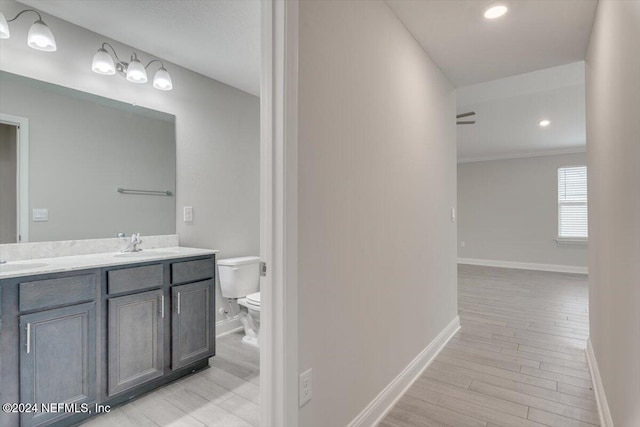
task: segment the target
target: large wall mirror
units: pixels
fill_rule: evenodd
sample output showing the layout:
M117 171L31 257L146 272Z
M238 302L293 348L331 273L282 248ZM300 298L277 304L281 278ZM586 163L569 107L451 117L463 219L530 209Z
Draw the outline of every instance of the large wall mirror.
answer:
M0 243L31 242L115 237L120 231L129 234L139 232L145 235L175 234L176 225L175 189L176 165L175 116L0 71Z

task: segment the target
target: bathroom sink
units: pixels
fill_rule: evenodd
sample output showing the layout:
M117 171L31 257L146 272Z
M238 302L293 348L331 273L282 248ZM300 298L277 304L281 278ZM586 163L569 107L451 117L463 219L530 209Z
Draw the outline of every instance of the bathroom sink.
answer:
M113 256L123 258L140 258L158 256L167 256L174 255L179 253L179 251L157 251L153 250L145 251L144 250L139 252L132 252L120 253Z
M9 272L13 272L32 269L43 267L47 266L47 263L33 263L13 264L7 263L9 264L0 264L0 273Z

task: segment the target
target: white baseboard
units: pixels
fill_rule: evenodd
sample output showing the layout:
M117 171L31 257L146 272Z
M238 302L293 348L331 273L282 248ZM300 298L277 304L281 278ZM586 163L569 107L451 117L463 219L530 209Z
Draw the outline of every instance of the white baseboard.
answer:
M587 343L587 349L586 354L595 394L600 418L601 427L613 427L613 422L603 386L591 340L590 338Z
M221 320L216 322L216 337L220 337L228 334L236 332L239 330L244 329L240 321L239 316L235 316L228 319Z
M406 391L424 371L436 356L460 328L460 320L457 315L437 336L428 346L424 349L404 368L402 372L389 383L348 425L348 427L365 427L376 426L393 407Z
M557 272L583 274L588 274L588 267L550 264L529 263L495 260L474 259L466 258L458 258L457 263L460 264L486 266L507 268Z

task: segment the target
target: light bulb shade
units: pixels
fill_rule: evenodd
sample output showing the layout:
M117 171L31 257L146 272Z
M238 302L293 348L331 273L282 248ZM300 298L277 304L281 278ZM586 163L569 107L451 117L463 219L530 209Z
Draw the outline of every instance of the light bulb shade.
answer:
M105 49L101 48L96 53L93 58L92 65L92 71L93 71L99 74L108 75L114 75L116 71L114 62L112 58Z
M153 83L154 88L161 90L166 90L164 91L172 90L172 80L170 75L166 69L162 67L155 73Z
M54 36L49 28L42 20L37 20L30 28L28 33L27 42L28 46L34 49L48 52L55 51L57 48Z
M147 75L146 70L143 65L138 59L134 58L127 66L126 77L127 80L134 83L146 83L148 79L147 80Z
M10 33L8 25L6 18L2 12L0 12L0 39L6 39L10 37Z

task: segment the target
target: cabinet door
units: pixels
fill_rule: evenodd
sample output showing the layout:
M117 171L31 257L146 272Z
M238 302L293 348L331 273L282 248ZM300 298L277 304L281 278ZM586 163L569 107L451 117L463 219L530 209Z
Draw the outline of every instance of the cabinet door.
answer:
M172 370L177 369L213 355L215 350L215 329L213 312L214 306L213 279L190 284L172 287L172 304L173 308L172 319Z
M26 403L52 404L57 403L79 405L96 401L96 346L95 303L86 303L77 305L20 316L21 338L20 367L20 401ZM63 418L74 413L54 412L21 413L21 426L38 426Z
M163 330L164 300L162 289L125 296L108 299L108 392L110 396L132 388L163 375L163 346L164 334Z

